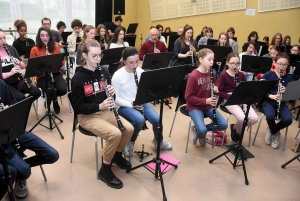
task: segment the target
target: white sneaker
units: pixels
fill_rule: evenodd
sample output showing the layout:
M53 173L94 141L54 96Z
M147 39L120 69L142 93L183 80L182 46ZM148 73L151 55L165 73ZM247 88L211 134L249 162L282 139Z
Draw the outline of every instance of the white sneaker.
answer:
M200 146L205 147L206 145L206 135L201 135L200 137L199 135L199 140Z
M271 137L272 135L270 130L267 126L266 130L266 134L265 139L266 144L270 145L271 143Z
M15 182L15 186L14 191L16 197L21 199L25 198L28 194L27 183L26 185L26 180L18 180Z
M129 158L132 157L133 153L134 144L136 144L134 142L130 142L125 146L124 151L124 155Z
M171 143L170 143L163 139L161 143L161 144L160 148L166 150L172 150L172 146ZM156 148L156 141L153 137L152 142L155 146Z
M271 140L272 141L271 144L272 148L277 149L279 146L280 137L281 133L279 131L274 135L272 135Z
M192 126L192 130L191 128L192 132L192 141L193 145L196 145L197 141L198 137L199 138L197 134L195 126Z

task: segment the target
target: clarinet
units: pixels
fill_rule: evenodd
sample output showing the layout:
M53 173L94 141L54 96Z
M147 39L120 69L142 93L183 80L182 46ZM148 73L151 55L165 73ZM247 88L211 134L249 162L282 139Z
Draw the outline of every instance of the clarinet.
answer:
M281 95L280 96L280 98L281 99L277 100L277 113L276 120L279 120L280 118L280 109L281 105L282 93L281 94L280 89L282 85L282 80L283 72L284 71L280 70L280 74L278 84L278 89L277 94Z
M193 54L194 54L192 50L192 48L191 42L190 38L188 38L189 42L189 47L191 52L192 51L191 60L192 58L192 66L194 66L194 58Z
M52 72L50 73L51 79L51 81L50 81L54 86L55 82ZM51 53L49 53L48 48L47 42L46 44L45 42L46 50L46 55L51 55Z
M24 37L26 40L26 47L30 46L29 45L28 39L27 35L24 35Z
M135 81L136 85L136 89L138 90L138 78L136 70L136 68L134 68L133 71ZM148 129L148 128L146 124L146 122L145 122L142 128L142 130L144 130ZM144 110L143 108L141 111L141 112L145 119L147 119L145 117Z
M112 97L110 93L108 92L107 83L104 77L104 73L102 73L101 67L99 62L97 66L97 67L100 72L101 78L101 80L103 83L106 94L108 98L111 97ZM120 119L115 107L113 108L112 109L113 113L114 111L115 118L116 118L119 130L122 131L126 130L126 129L123 125Z
M154 53L156 53L156 42L154 42Z
M105 35L103 37L103 41L104 49L106 49L106 46Z
M7 54L10 58L10 59L12 62L14 66L14 67L18 65L18 64L15 63L14 58L10 53L6 45L7 44L3 44L3 46ZM19 73L19 78L25 82L27 88L29 89L32 87L27 83L26 79L25 79L23 74L21 70Z
M210 75L211 89L211 97L215 97L214 92L214 81L213 70L211 67L210 71ZM216 106L217 105L213 106L213 114L212 125L214 126L218 126L216 118Z

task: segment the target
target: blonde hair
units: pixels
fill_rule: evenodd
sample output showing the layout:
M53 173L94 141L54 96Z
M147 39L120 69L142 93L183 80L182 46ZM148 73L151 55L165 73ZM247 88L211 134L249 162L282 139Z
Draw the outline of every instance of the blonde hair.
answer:
M201 49L198 53L198 59L203 58L209 54L211 53L215 53L210 49L206 48Z
M99 42L93 39L85 39L81 46L82 53L88 54L88 53L90 49L90 47L99 47L100 49L100 45ZM86 64L86 60L82 57L81 58L81 65L85 65Z
M96 28L95 27L91 25L87 25L84 29L82 39L80 43L82 45L87 38L86 33L87 33L92 29L96 30Z

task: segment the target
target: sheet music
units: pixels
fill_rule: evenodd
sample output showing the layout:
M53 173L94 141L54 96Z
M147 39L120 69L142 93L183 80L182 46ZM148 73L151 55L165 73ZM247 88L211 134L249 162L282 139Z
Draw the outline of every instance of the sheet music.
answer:
M271 11L287 9L296 8L300 7L300 0L259 0L258 3L258 12L267 12Z

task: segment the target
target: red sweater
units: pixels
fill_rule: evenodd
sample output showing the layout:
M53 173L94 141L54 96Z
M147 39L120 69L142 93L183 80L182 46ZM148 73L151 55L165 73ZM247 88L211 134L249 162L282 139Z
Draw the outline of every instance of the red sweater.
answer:
M139 58L142 62L143 61L144 55L148 53L154 53L154 42L153 44L150 40L148 41L143 43L143 44L139 52ZM159 49L161 53L162 52L168 52L168 51L165 45L162 41L157 41L156 44L156 49Z
M219 96L227 100L228 100L230 96L229 92L233 92L235 90L236 86L236 84L234 80L234 77L230 75L225 71L223 72L222 72L221 76L220 76L218 84ZM240 72L238 72L238 82L240 83L242 81L246 81L246 79L244 73Z
M45 56L46 54L46 46L44 45L43 44L42 48L40 48L36 46L34 46L31 50L30 54L30 58L32 58L40 56ZM52 54L58 54L60 53L60 49L58 45L56 44L55 43L55 47L54 51L50 52ZM45 76L43 75L39 76L38 75L37 80L38 80L43 77ZM55 73L58 73L62 74L62 73L60 70ZM62 61L61 68L64 64L64 61Z
M195 70L191 71L193 72L189 75L188 79L185 93L185 97L187 106L187 110L208 110L212 108L212 105L210 105L206 104L206 99L211 97L211 89L210 72L204 73L199 72L196 68ZM214 83L215 81L215 76L214 78Z

